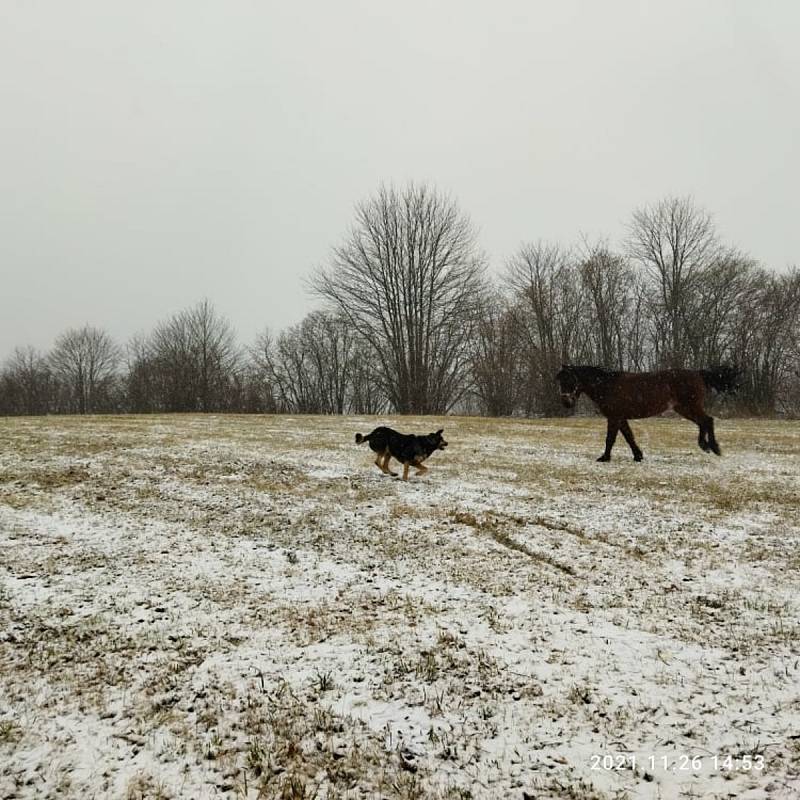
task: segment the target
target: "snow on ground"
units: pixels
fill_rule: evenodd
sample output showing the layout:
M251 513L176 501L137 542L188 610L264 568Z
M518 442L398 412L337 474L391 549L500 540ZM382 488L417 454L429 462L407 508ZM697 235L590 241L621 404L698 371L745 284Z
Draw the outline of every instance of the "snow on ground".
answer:
M610 464L595 464L604 439L603 421L176 416L0 420L0 797L481 798L800 798L800 424L789 422L718 420L722 459L700 452L691 425L671 418L635 424L646 461L635 465L621 441ZM429 474L405 482L383 476L353 436L384 422L423 433L444 426L450 448L431 457Z

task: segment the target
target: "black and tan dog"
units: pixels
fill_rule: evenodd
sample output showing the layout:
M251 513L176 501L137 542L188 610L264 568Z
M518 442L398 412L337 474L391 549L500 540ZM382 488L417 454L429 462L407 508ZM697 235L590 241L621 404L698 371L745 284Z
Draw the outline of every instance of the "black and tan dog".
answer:
M354 440L358 444L366 442L377 455L375 463L383 473L397 476L397 473L391 471L388 467L389 459L394 458L404 465L403 479L407 480L410 465L416 468L418 475L427 472L427 468L421 464L437 450L444 450L448 443L442 438L443 428L436 432L425 435L402 434L388 427L378 427L365 437L357 433Z

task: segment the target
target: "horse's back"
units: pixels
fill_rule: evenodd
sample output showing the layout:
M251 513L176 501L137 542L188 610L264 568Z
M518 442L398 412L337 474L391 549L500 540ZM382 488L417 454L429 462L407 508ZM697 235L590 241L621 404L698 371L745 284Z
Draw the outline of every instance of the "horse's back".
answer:
M704 393L704 385L699 373L689 370L671 369L662 371L637 373L629 372L620 372L610 386L603 411L608 416L612 415L628 419L639 419L658 415L677 407L684 407L702 404Z

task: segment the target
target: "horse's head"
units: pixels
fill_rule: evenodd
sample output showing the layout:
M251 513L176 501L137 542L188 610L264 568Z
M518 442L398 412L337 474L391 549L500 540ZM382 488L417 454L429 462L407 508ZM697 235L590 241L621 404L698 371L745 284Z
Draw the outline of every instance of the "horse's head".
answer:
M566 408L570 409L574 408L578 397L582 391L582 387L578 376L571 366L563 365L561 369L556 376L556 380L559 384L559 387L562 403Z

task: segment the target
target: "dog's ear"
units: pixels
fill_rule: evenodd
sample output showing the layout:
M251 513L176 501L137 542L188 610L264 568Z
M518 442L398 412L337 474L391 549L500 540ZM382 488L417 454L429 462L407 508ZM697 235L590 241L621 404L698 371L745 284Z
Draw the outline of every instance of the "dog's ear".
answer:
M435 433L440 436L442 435L444 429L440 429Z

